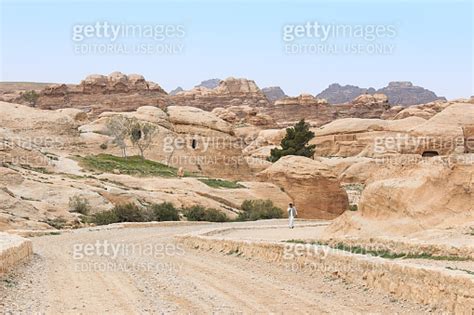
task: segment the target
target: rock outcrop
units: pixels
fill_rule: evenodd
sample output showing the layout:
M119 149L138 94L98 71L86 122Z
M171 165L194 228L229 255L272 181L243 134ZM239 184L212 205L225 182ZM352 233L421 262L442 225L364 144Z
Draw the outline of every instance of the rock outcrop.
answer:
M449 164L443 158L438 158L428 161L408 164L402 167L392 168L392 173L383 175L380 179L373 179L363 190L359 207L359 211L345 214L339 218L327 229L331 235L374 236L406 235L429 229L440 229L463 225L474 221L474 204L473 183L474 169L473 165L462 160L450 159Z
M80 84L76 85L57 84L46 87L40 92L36 103L36 107L42 109L77 108L97 115L105 111L131 111L142 106L156 106L164 108L165 106L169 105L166 92L157 84L150 81L146 81L143 76L136 74L126 75L120 72L114 72L107 76L96 74L90 75L83 80ZM25 102L20 97L15 102Z
M451 105L428 120L414 116L397 120L383 120L348 118L334 121L314 130L316 136L311 142L317 145L316 151L318 155L347 157L354 156L377 157L396 154L411 154L422 155L426 153L437 155L445 155L464 152L467 139L464 135L463 129L471 125L474 114L474 105L467 103L458 103Z
M302 94L296 97L288 97L280 99L276 101L275 100L275 105L294 105L309 106L328 105L328 102L324 99L317 98L313 96L310 94Z
M218 117L228 122L243 125L241 124L246 124L250 125L263 127L268 128L274 126L276 122L274 121L272 117L264 113L262 109L258 107L252 107L243 105L245 106L232 106L225 108L218 107L213 109L212 113L216 114Z
M322 163L305 157L293 156L287 156L282 158L265 170L258 174L258 178L262 180L271 182L282 188L293 200L298 210L299 216L303 218L320 219L332 219L342 214L348 207L348 198L346 193L341 187L339 182L336 177L328 167Z
M268 106L269 103L265 95L258 87L253 80L242 79L230 78L220 81L219 85L215 88L211 89L201 86L196 87L191 90L177 93L177 95L169 97L175 105L182 105L195 107L207 110L211 110L217 107L224 107L244 105L249 106Z

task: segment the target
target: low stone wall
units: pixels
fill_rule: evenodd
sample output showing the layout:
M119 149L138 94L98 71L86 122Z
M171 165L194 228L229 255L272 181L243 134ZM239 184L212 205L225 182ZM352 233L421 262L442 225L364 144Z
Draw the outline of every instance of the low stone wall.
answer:
M471 314L474 309L474 276L461 271L421 265L405 262L389 260L376 257L354 254L330 248L326 246L273 242L233 240L206 236L196 233L178 236L179 241L191 248L228 254L234 254L244 257L284 265L298 271L319 272L342 278L348 281L385 291L400 298L442 309L452 313L461 314ZM212 234L211 231L206 231L207 235Z
M326 244L333 246L343 243L345 246L354 247L362 247L366 249L381 251L385 250L392 253L399 254L406 254L419 255L426 254L434 256L453 256L464 259L474 260L474 246L455 246L447 244L439 244L413 241L408 242L400 240L377 238L328 238L321 240Z
M6 272L15 265L21 261L26 259L30 257L33 253L32 246L32 242L29 240L18 236L0 232L0 274Z

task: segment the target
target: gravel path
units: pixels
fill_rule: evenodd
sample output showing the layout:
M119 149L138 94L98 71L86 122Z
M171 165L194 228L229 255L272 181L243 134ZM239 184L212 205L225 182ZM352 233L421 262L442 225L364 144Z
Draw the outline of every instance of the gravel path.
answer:
M308 313L397 313L402 314L428 312L426 308L404 301L397 300L380 292L346 283L341 280L325 277L317 273L310 275L279 266L257 262L232 255L220 255L187 248L175 241L174 235L211 227L213 225L185 226L88 231L82 230L65 234L32 238L35 254L33 259L0 278L0 313L11 314L45 313L50 314L116 314L183 313L201 314L206 313L230 314L239 313L289 313L293 314Z

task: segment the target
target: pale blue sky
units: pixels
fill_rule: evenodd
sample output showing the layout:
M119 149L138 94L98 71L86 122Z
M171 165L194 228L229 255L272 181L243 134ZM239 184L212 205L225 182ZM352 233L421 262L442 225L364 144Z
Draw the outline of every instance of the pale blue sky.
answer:
M25 81L77 83L89 73L107 74L117 70L126 73L139 73L163 86L168 91L178 86L189 88L208 78L245 77L255 80L260 87L279 85L291 96L304 92L316 94L333 82L379 88L391 81L406 80L433 90L438 94L452 98L473 96L473 1L246 1L22 1L1 1L1 81ZM185 26L184 52L176 55L111 54L105 55L90 54L80 55L73 51L72 29L75 24L94 24L97 20L117 24L179 24ZM395 25L397 35L391 40L384 39L380 43L394 45L395 52L387 55L373 54L309 54L287 55L283 51L282 29L285 24L303 24L308 21L330 24L361 25Z

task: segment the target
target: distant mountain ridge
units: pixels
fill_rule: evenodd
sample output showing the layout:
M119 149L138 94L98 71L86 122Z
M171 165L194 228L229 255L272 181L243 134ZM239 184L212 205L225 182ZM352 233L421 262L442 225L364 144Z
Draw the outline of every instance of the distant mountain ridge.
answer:
M446 98L437 96L434 92L419 86L414 85L408 81L392 81L387 86L376 90L372 87L364 88L352 85L346 85L342 86L337 83L332 84L316 96L319 98L323 98L332 104L337 104L348 103L358 96L364 94L368 94L381 93L387 95L390 104L395 105L401 105L405 106L422 104L438 100L446 100Z

